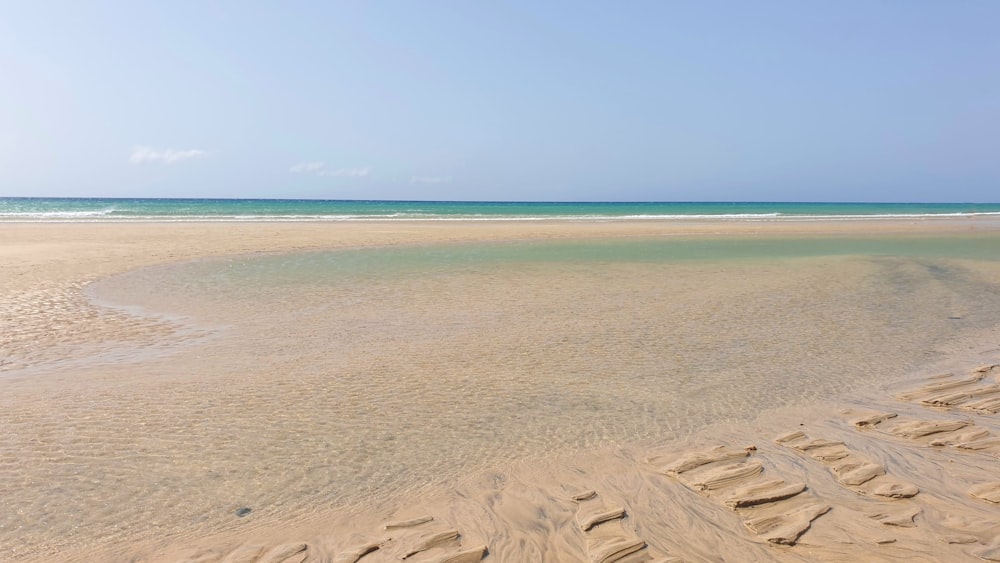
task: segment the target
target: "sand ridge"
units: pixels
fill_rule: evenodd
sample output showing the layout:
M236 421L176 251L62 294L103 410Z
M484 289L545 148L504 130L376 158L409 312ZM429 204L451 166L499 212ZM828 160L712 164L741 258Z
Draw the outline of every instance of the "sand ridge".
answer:
M274 546L256 540L210 540L219 547L191 548L155 557L151 560L224 561L238 553L260 554L281 548L295 553L285 561L509 561L539 560L630 561L997 561L1000 535L1000 483L995 481L1000 462L990 451L959 449L927 438L961 431L966 426L926 425L940 430L929 434L882 432L878 427L904 418L930 422L954 421L953 414L883 396L865 404L808 411L773 413L750 428L716 428L690 439L649 451L607 451L556 461L543 468L526 466L492 473L411 506L378 515L328 520L296 543L294 534L277 533ZM757 446L743 440L783 426L795 429ZM1000 420L991 414L977 414L974 423L990 434L1000 431ZM907 381L910 388L940 378ZM872 407L893 407L896 412L878 411Z

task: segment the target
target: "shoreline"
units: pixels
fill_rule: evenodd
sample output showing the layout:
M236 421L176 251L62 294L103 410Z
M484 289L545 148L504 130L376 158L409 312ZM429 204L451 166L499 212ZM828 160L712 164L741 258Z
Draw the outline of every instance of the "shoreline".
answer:
M716 427L702 433L697 444L687 440L660 454L625 448L599 452L600 460L586 453L559 466L552 459L541 467L527 465L469 476L467 481L413 505L403 505L365 515L355 513L316 517L315 522L298 522L289 530L250 529L201 540L183 539L175 545L152 544L122 553L120 545L59 554L84 560L98 555L117 560L130 553L154 560L213 560L239 553L277 556L283 548L289 561L328 557L378 545L361 563L367 563L430 534L459 532L413 557L462 553L471 561L480 545L488 545L489 560L522 560L564 554L584 560L610 542L643 539L647 554L688 560L711 559L710 553L754 560L829 560L850 554L883 558L966 557L973 561L997 546L990 543L1000 528L974 520L999 508L967 494L950 505L926 484L913 500L872 501L872 495L836 483L826 466L770 441L776 428L797 429L794 408L770 422L759 420L747 428ZM151 265L225 256L381 246L624 237L929 236L1000 230L996 219L880 222L876 223L739 223L712 221L681 225L661 222L573 223L425 223L421 222L309 223L0 224L0 260L9 265L0 276L4 301L17 300L26 319L41 297L75 315L94 307L83 298L82 288L93 281ZM743 526L752 517L728 509L717 492L694 491L680 478L668 476L661 469L684 455L717 444L739 447L751 441L758 448L748 457L765 460L764 475L805 475L810 492L834 508L816 517L818 525L793 547L771 546ZM923 442L865 435L849 425L849 416L840 414L846 398L829 399L822 420L807 424L809 436L844 441L859 456L878 462L886 473L919 481L922 468L940 476L949 463L962 465L962 473L942 490L953 496L1000 465L990 448L967 453L952 446L932 447ZM965 416L995 436L1000 436L995 415L968 415L954 408L936 410L893 400L887 397L853 398L854 408L891 409L903 417L943 419ZM611 518L584 531L576 518L596 498L604 508L624 507L626 518ZM990 332L956 364L959 377L981 365L970 361L997 339ZM877 520L859 525L843 514L866 515L872 505L892 510L893 526ZM392 535L380 527L387 522L411 520L431 513L435 520L398 527ZM546 524L520 537L520 527L542 511ZM907 525L895 510L907 503L922 509ZM939 541L950 528L965 544ZM586 489L598 490L594 499L572 500ZM17 385L48 385L20 379ZM984 361L1000 362L1000 357L982 355ZM16 383L3 372L0 382ZM630 487L642 492L629 498Z
M0 198L0 221L52 222L251 221L263 222L272 221L394 221L402 219L421 221L621 221L644 220L673 221L706 220L734 220L741 221L911 219L954 217L1000 216L1000 203L972 202L723 202L666 202L644 201L605 202L587 201L432 201L291 199L107 198Z
M1000 218L989 217L947 218L912 220L875 219L861 223L836 221L756 222L697 220L684 223L658 220L565 222L557 221L458 221L446 223L401 220L341 223L323 222L254 222L14 223L0 223L0 256L13 267L0 275L8 288L18 288L19 279L28 275L31 269L50 264L53 260L90 259L89 268L46 272L57 275L63 281L85 282L148 265L198 258L229 256L262 252L275 253L390 245L504 241L563 238L704 236L709 237L744 236L813 236L836 235L850 236L903 235L923 236L1000 231ZM161 253L154 247L151 254L135 247L144 244L160 244L172 242L170 249Z

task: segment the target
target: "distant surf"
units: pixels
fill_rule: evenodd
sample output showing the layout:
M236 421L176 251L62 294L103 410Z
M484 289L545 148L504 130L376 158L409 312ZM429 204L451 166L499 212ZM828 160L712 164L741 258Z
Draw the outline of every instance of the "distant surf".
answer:
M0 198L0 222L216 222L235 221L254 222L283 221L304 222L327 221L528 221L555 220L582 221L620 220L697 220L770 221L847 220L945 217L1000 216L1000 203L816 203L786 202L485 202L350 200L253 199L49 198Z

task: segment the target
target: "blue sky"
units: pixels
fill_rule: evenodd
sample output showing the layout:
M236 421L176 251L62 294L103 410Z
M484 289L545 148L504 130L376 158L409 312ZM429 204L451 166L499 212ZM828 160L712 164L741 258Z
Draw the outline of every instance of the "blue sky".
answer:
M41 0L0 5L0 196L269 197L496 200L999 201L1000 185L1000 2L847 1L839 2L207 2L49 2Z

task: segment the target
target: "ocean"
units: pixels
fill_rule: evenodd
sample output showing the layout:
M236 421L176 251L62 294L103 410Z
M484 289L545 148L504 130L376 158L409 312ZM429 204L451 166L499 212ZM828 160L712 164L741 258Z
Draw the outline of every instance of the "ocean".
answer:
M777 220L904 218L909 217L1000 215L1000 203L814 203L772 202L490 202L266 199L158 199L116 198L0 198L0 222L239 221L467 220L508 220L697 219L703 218L764 221Z

